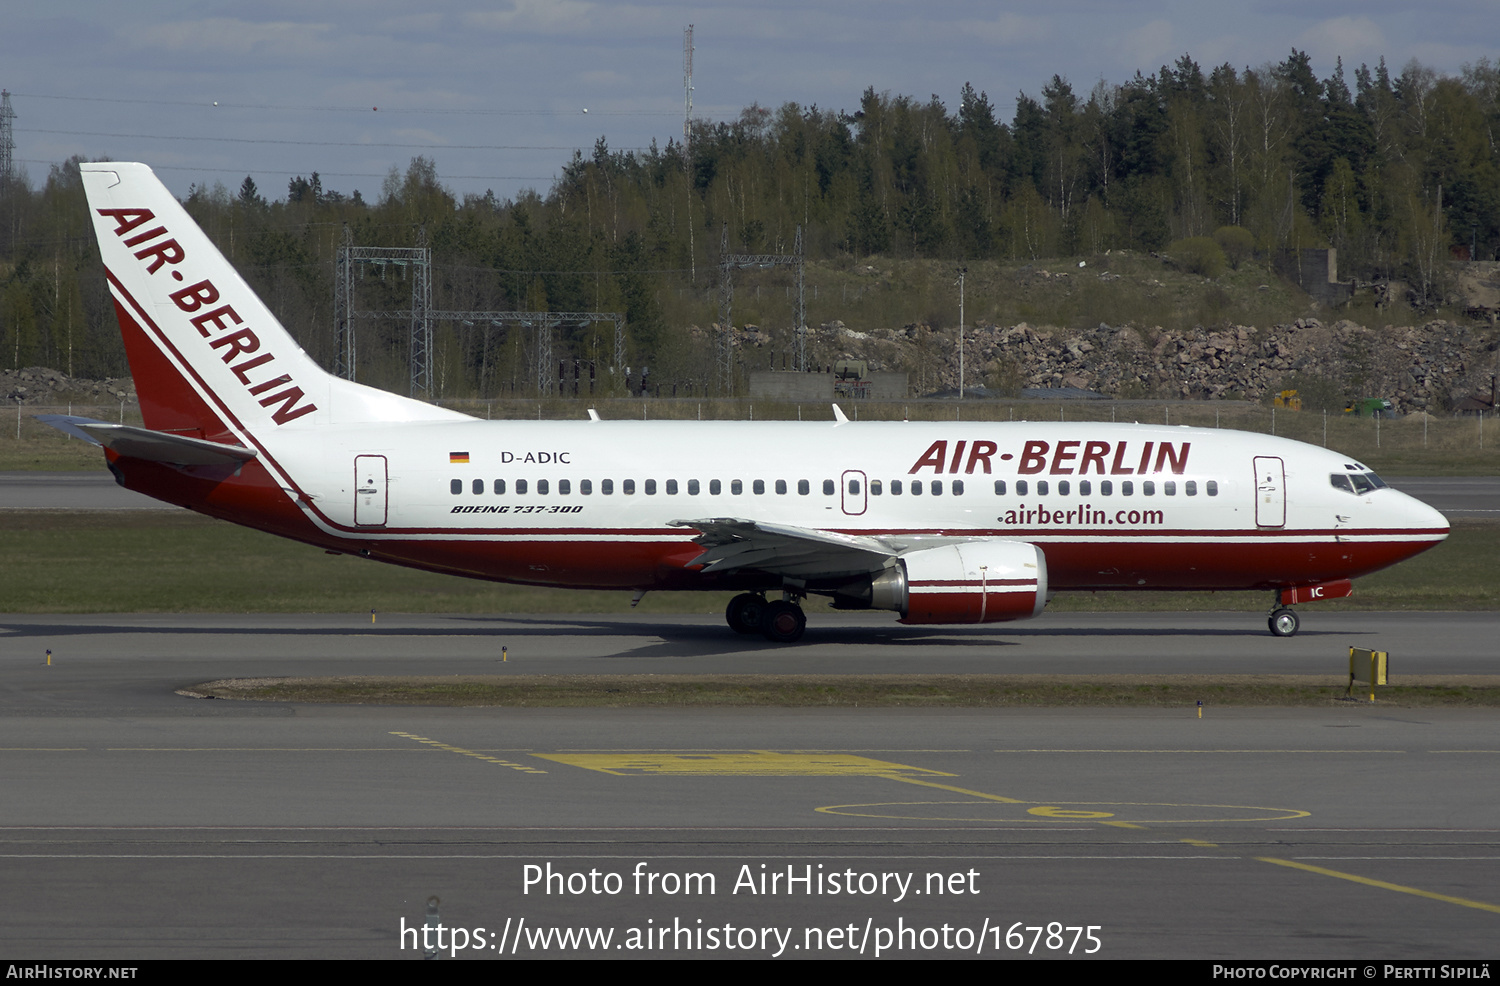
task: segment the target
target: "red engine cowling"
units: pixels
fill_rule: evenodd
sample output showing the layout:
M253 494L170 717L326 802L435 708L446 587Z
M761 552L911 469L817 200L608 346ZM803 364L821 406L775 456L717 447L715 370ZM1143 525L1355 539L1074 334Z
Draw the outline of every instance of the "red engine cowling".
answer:
M942 546L905 553L898 558L897 566L876 581L876 607L894 609L901 613L903 624L985 623L1032 618L1041 612L1047 599L1047 572L1044 554L1034 545L1015 541L993 540Z

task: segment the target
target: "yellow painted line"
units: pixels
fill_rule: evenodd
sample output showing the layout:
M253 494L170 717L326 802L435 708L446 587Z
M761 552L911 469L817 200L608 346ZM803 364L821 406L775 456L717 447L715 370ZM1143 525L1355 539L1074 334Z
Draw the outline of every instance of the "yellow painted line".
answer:
M938 783L917 778L895 775L884 775L893 780L942 790L1006 804L1026 804L1024 800L1005 797L951 785Z
M1188 838L1185 838L1180 841L1197 847L1212 848L1217 848L1218 844L1206 841Z
M729 752L666 753L645 751L637 752L535 754L540 758L581 768L622 776L875 776L907 780L906 774L949 777L953 774L847 754L827 753L788 753L762 750Z
M1500 914L1500 905L1492 904L1396 884L1294 861L1270 857L1254 857L1260 861L1314 873L1391 891L1409 894L1452 904Z
M1146 830L1148 826L1128 822L1118 821L1105 821L1100 824L1129 829Z
M440 741L399 731L391 731L391 735L395 735L445 751L475 758L507 767L523 772L537 774L546 774L544 770L496 758L484 753L443 743Z

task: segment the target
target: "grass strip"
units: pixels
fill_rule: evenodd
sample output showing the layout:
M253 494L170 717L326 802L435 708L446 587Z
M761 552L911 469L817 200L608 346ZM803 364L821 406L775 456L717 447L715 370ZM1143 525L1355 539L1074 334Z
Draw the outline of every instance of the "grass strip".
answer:
M563 708L711 708L734 707L838 708L1024 707L1195 708L1200 701L1206 707L1319 707L1369 705L1363 686L1356 686L1354 700L1345 698L1346 682L1331 675L1116 675L1096 676L1019 674L1011 675L595 675L368 676L221 679L179 690L186 697L305 703ZM1500 707L1500 675L1403 676L1401 684L1377 689L1377 707Z

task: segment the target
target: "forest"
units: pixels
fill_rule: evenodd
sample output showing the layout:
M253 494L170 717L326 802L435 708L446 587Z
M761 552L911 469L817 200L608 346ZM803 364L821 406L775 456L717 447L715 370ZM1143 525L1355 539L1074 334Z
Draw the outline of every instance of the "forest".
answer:
M432 247L434 307L451 310L623 312L627 323L627 363L650 366L653 382L696 394L713 393L713 332L721 253L788 253L802 230L810 292L821 286L817 316L846 319L834 297L839 273L881 259L993 264L1095 257L1122 250L1169 255L1205 277L1280 249L1334 246L1342 278L1406 281L1417 305L1437 299L1452 259L1496 260L1500 240L1500 67L1484 60L1448 77L1413 62L1394 75L1383 62L1318 79L1305 53L1293 50L1285 61L1253 69L1203 68L1187 55L1153 73L1079 92L1061 76L1018 98L1007 122L987 93L965 83L952 111L936 94L925 100L867 89L848 112L788 103L774 110L751 104L734 121L694 121L689 137L641 152L613 152L601 137L589 154L576 151L551 189L501 200L492 193L455 199L428 156L392 169L377 194L329 192L315 171L293 179L285 191L194 185L184 205L311 354L326 366L334 365L333 286L338 245ZM0 189L0 369L44 365L84 378L127 373L74 159L52 165L44 181L14 179ZM440 325L435 397L525 395L530 340L519 328ZM394 321L361 325L359 379L404 390L408 330ZM562 326L557 354L603 374L614 358L611 324ZM361 267L357 288L361 308L394 309L410 304L406 270L387 264ZM790 276L780 269L745 280L786 296ZM775 307L735 308L736 327ZM744 353L746 364L774 362L775 352ZM969 318L984 318L983 299L975 298Z

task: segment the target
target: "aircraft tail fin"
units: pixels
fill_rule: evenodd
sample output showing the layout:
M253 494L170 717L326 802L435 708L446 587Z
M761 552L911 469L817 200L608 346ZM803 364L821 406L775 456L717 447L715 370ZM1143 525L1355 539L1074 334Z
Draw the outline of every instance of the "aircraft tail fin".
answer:
M337 378L327 373L306 354L146 165L135 163L100 162L79 165L146 427L153 430L252 445L290 431L299 431L322 424L465 419L464 415Z

